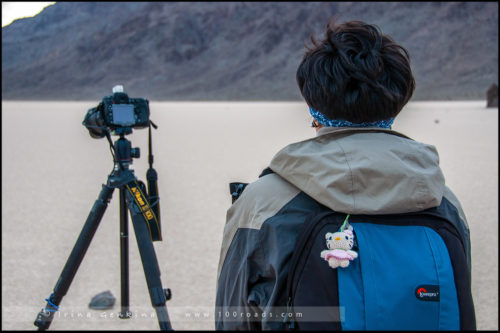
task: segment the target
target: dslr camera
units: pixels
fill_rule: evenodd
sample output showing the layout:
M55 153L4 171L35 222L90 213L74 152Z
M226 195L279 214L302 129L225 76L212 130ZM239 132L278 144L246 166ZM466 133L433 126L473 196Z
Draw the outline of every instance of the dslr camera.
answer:
M113 88L113 94L104 97L97 107L89 109L84 119L83 124L89 131L90 136L94 138L103 138L107 131L129 134L132 128L144 128L149 126L150 122L149 100L142 98L129 98L127 94L123 91L123 86L119 85Z

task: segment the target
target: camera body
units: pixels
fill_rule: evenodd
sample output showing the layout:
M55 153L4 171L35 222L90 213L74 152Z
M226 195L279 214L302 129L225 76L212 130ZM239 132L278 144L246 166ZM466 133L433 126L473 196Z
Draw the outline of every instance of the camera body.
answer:
M124 127L143 128L149 126L149 107L148 100L141 98L129 98L126 93L120 92L122 93L115 93L112 95L104 97L102 101L102 114L106 125L112 129L120 127Z
M120 129L144 128L149 126L150 122L149 117L150 113L148 100L143 98L129 98L127 94L123 92L123 88L120 86L113 88L114 94L104 97L97 107L89 109L82 124L89 130L91 137L96 138L101 138L105 136L108 129L115 132Z

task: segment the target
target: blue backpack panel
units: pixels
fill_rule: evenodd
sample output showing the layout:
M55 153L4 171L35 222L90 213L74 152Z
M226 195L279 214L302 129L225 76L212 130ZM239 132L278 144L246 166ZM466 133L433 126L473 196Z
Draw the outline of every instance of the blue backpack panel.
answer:
M453 269L445 243L436 232L427 227L417 226L391 226L366 223L352 223L358 244L359 260L353 260L352 265L344 269L337 269L340 307L345 307L344 319L341 323L343 330L459 330L460 326L457 293L454 281ZM418 295L428 295L422 298Z

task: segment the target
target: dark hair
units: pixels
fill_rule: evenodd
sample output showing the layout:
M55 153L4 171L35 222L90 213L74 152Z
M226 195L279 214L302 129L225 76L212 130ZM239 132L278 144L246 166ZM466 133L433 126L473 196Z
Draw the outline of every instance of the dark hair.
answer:
M319 111L329 119L343 119L355 123L369 122L388 119L396 116L411 97L415 87L415 83L410 66L409 54L405 48L395 43L391 37L382 34L377 26L358 21L347 22L337 25L332 18L327 25L325 40L318 41L311 35L312 47L308 47L306 52L297 70L296 77L299 88L308 105Z

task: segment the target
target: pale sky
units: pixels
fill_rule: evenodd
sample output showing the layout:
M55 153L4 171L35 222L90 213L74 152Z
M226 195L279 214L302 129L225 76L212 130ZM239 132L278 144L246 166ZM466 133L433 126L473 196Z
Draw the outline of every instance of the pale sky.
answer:
M14 20L19 18L30 17L37 15L46 6L54 4L56 2L27 2L23 1L13 2L2 2L2 27L3 27L9 24Z

